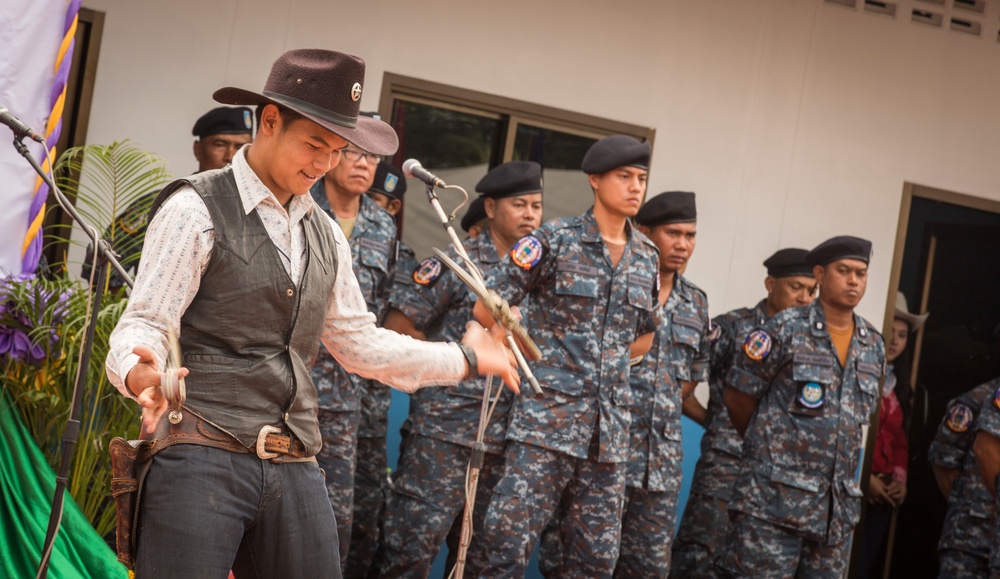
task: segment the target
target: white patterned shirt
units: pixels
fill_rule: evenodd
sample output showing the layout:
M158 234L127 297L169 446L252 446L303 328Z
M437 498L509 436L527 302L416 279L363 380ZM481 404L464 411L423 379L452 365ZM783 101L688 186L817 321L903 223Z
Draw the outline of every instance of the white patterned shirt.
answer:
M159 371L164 371L167 351L167 327L179 335L181 317L196 295L214 247L214 227L205 203L191 186L183 186L165 200L148 227L133 290L125 310L110 337L106 368L109 379L124 395L132 397L123 380L139 360L132 350L136 345L146 345L153 350ZM351 266L352 260L348 243L341 229L327 216L337 247L338 266L321 339L323 344L347 371L386 383L409 393L425 385L453 384L464 378L467 368L464 356L456 344L423 342L375 326L375 315L369 312ZM256 209L293 282L298 284L305 254L305 234L301 223L304 216L317 209L310 194L292 196L287 212L246 162L247 144L235 156L231 165L245 214Z

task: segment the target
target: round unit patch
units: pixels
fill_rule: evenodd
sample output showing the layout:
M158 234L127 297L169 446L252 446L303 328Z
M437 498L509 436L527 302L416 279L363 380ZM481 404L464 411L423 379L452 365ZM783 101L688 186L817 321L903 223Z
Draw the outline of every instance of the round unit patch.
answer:
M995 393L993 402L995 406L999 409L1000 409L1000 388L998 388Z
M823 386L815 382L810 382L802 385L798 397L798 402L806 408L812 409L816 409L822 406L825 401Z
M521 238L512 248L509 254L514 264L526 270L530 270L534 266L541 260L543 252L543 246L540 240L536 237L532 235L528 235Z
M744 353L751 359L756 361L760 361L764 359L769 355L772 345L772 340L770 336L762 330L753 330L747 337L743 346Z
M429 285L438 279L442 271L442 263L435 257L429 257L421 261L413 273L413 280L420 285Z
M949 411L946 424L948 428L957 433L964 432L968 430L974 419L972 410L967 406L957 402Z

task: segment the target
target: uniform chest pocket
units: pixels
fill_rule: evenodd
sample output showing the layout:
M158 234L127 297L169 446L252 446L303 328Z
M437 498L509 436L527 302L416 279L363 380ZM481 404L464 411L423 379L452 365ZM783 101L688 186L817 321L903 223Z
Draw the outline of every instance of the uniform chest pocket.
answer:
M600 286L598 282L600 271L596 266L565 262L558 262L555 284L555 293L561 296L596 299L600 294Z
M859 401L859 419L864 422L867 422L869 415L873 412L876 401L879 395L879 381L882 375L882 367L876 364L863 362L858 360L856 364L857 378L860 392Z
M831 356L805 353L796 353L793 358L792 367L793 388L788 406L788 411L793 414L812 417L825 415L828 404L828 398L836 386L836 366Z
M389 266L389 259L390 247L386 244L366 238L360 238L357 250L360 254L360 262L364 267L377 270L384 275L388 274Z
M704 327L702 320L692 315L681 312L675 312L671 314L670 333L671 342L669 350L671 374L681 380L691 380L691 364L699 348Z
M653 292L654 280L648 277L632 273L629 273L627 279L629 304L642 310L649 311L653 309Z

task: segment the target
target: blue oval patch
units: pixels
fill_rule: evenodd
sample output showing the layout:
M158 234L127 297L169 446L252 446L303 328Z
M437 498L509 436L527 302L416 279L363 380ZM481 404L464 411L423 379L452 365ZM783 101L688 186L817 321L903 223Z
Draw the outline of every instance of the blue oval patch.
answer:
M747 357L755 361L760 361L764 359L769 355L772 345L772 338L764 330L753 330L747 337L743 346L743 350Z
M442 263L435 257L429 257L421 261L413 273L413 280L420 285L429 285L438 279L442 271Z
M514 264L523 269L528 270L538 264L542 257L543 253L543 246L540 240L536 237L532 235L528 235L517 241L510 251L509 254Z

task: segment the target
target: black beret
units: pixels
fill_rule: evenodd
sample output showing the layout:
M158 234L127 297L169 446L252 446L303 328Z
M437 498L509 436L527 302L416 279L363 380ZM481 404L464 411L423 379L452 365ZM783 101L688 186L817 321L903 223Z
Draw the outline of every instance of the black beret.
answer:
M405 193L407 188L407 184L400 169L383 160L377 166L376 172L371 186L369 191L380 193L394 199L401 199Z
M492 169L477 183L475 190L485 197L500 199L515 196L542 192L543 188L542 171L541 165L535 162L519 161L512 161L500 165Z
M211 135L224 134L252 134L253 122L253 115L249 107L216 107L199 118L192 129L192 135L200 138L204 138Z
M659 194L648 199L638 212L634 218L637 223L649 227L674 223L687 223L696 222L697 218L695 196L693 192L672 191Z
M463 230L467 233L475 224L488 217L485 208L485 197L481 196L471 202L465 214L461 220L460 224Z
M848 236L837 236L823 242L817 246L805 256L806 262L811 265L825 266L832 262L843 259L853 259L862 261L868 264L872 256L872 245L870 241L856 237Z
M602 174L619 167L630 166L648 170L650 162L650 146L648 142L641 142L633 137L624 135L613 135L601 139L592 145L585 154L581 164L581 170L587 174Z
M813 277L812 265L806 262L805 258L809 250L798 248L785 248L777 251L762 263L767 269L768 276L778 278L787 277L802 276Z

